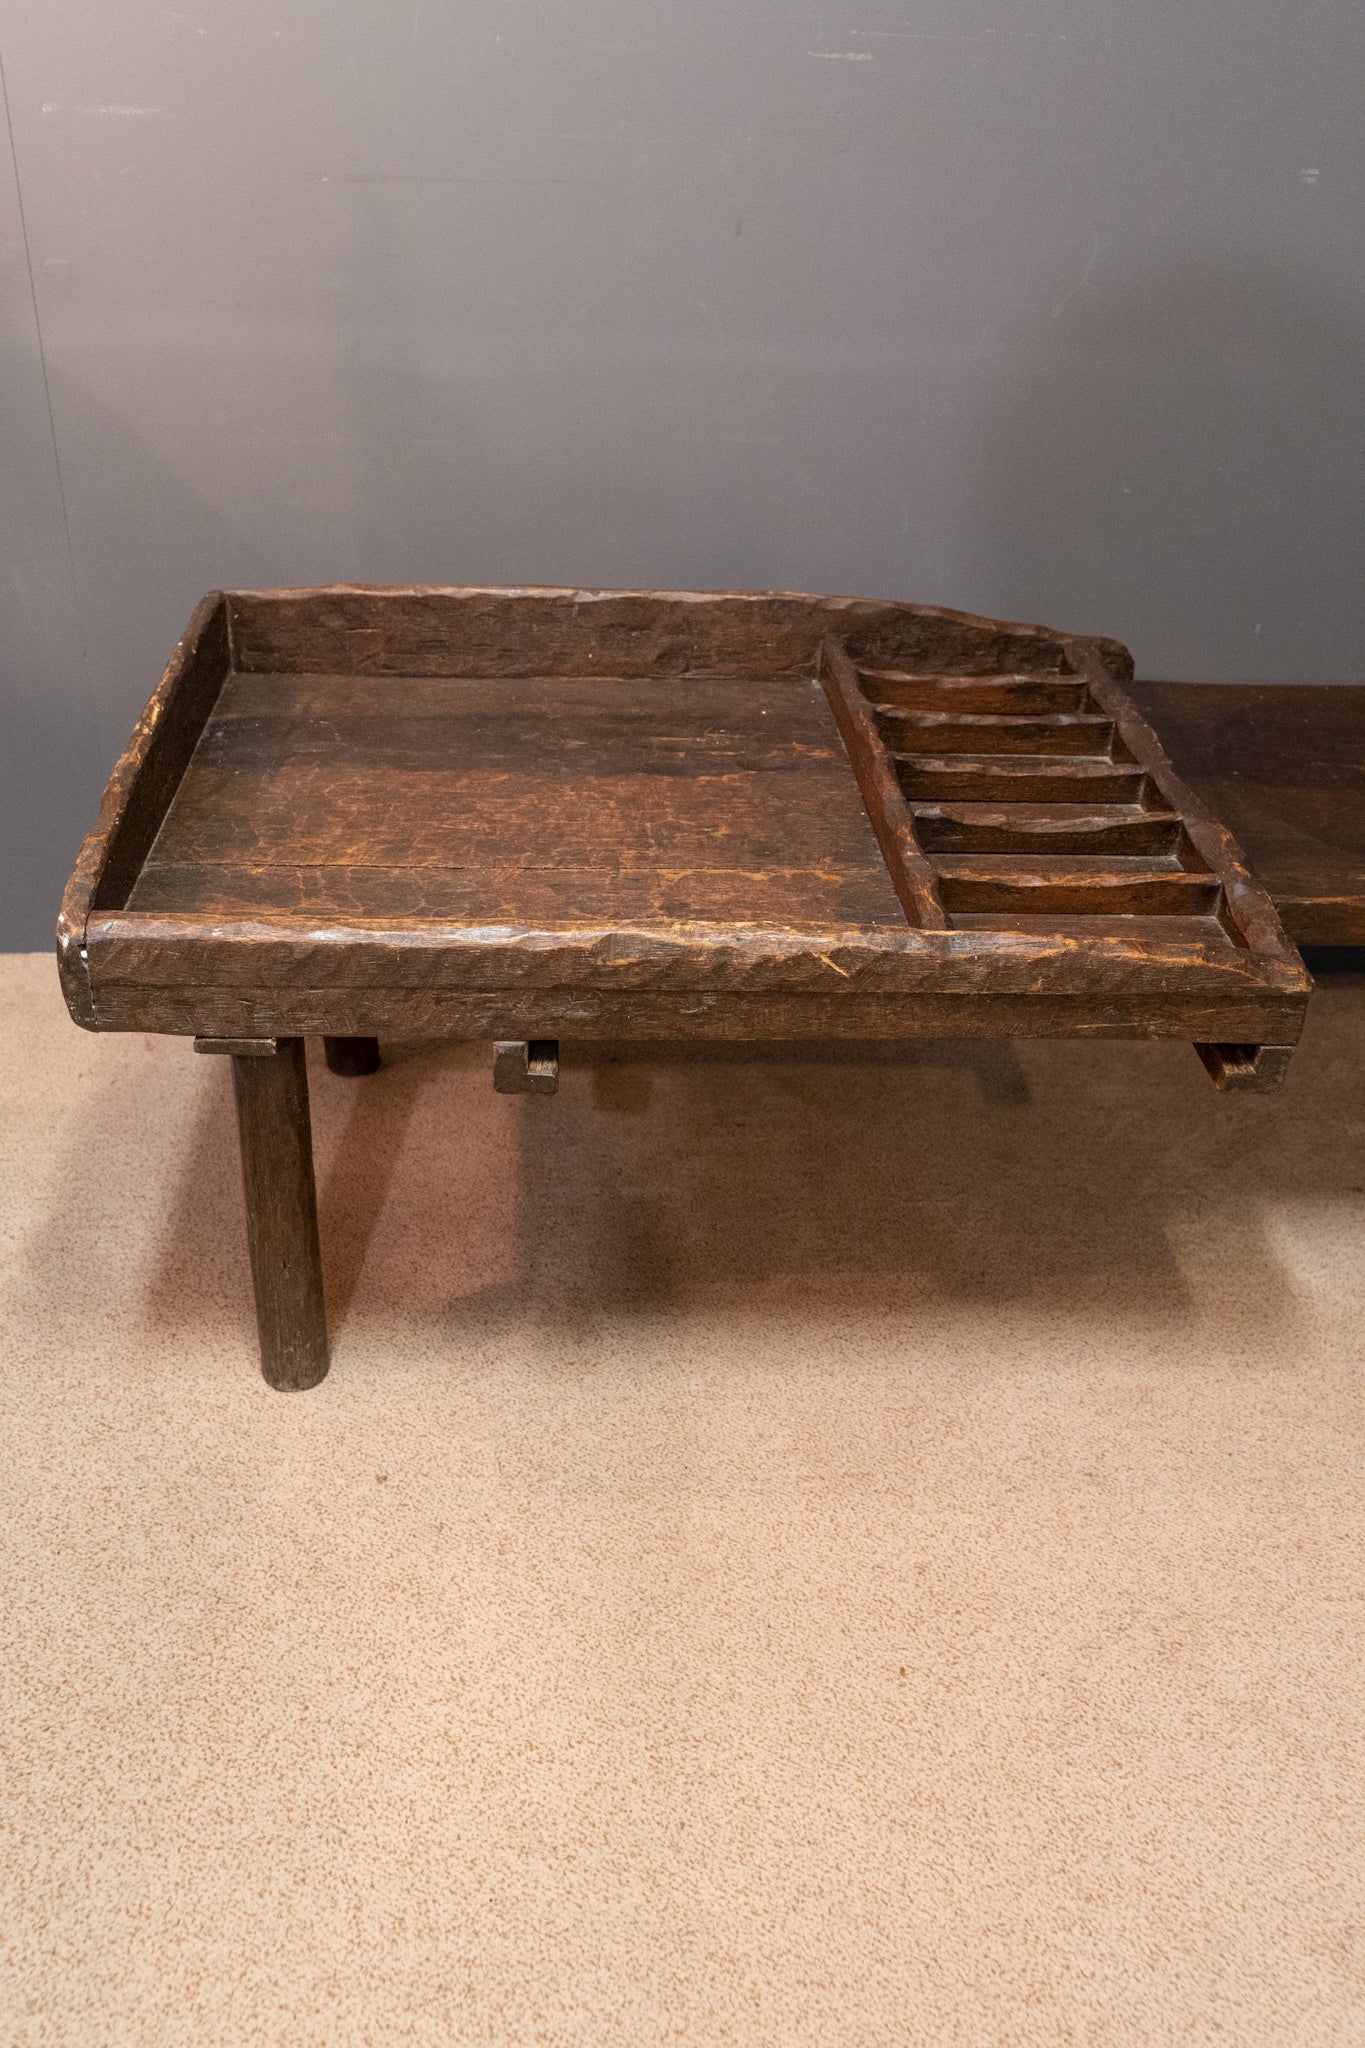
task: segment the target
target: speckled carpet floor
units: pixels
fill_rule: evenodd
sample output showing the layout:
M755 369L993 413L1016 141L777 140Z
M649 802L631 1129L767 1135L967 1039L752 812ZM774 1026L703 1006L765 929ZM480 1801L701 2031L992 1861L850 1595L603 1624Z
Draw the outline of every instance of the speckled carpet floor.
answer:
M495 1097L489 1048L397 1048L372 1080L312 1079L335 1365L316 1392L276 1396L257 1377L227 1064L166 1040L85 1036L67 1022L46 957L0 961L3 1451L0 1685L0 2039L7 2048L717 2043L880 2048L880 2044L1361 2044L1365 2015L1365 982L1326 984L1281 1097L1220 1099L1187 1049L1161 1046L904 1047L872 1059L570 1055L554 1100Z

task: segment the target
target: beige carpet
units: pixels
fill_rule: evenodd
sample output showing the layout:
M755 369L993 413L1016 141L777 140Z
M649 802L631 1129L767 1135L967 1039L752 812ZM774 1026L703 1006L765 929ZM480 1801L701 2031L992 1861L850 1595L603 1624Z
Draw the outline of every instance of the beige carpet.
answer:
M850 1058L570 1058L553 1101L495 1097L488 1048L403 1048L368 1082L314 1073L314 1110L335 1337L333 1375L313 1394L272 1395L256 1373L227 1066L168 1040L83 1036L67 1023L46 958L0 965L4 1421L0 2037L6 2048L430 2043L683 2044L1358 2044L1365 2040L1365 984L1325 986L1281 1098L1220 1099L1187 1048L921 1046Z

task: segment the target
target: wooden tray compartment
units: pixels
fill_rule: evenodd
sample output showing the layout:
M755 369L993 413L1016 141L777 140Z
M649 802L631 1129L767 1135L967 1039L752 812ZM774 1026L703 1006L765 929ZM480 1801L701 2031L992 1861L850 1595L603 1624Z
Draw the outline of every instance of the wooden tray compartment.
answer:
M1136 932L1239 948L1255 944L1255 926L1233 914L1218 861L1227 851L1181 789L1131 708L1116 701L1112 679L1092 674L1088 650L1078 649L1073 661L1064 649L1053 675L931 675L832 662L832 689L839 695L854 686L872 711L868 745L886 756L908 811L907 834L923 852L943 919L951 929L1050 931L1083 938Z

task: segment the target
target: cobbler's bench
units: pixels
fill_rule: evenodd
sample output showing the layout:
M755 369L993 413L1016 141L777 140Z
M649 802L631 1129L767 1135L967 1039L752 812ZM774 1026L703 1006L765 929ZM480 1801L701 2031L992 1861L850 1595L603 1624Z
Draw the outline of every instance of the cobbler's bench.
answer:
M88 1029L175 1032L232 1058L264 1373L274 1387L313 1386L328 1368L303 1045L321 1034L334 1072L371 1071L382 1035L495 1040L496 1086L553 1090L559 1038L1172 1037L1192 1043L1220 1087L1273 1086L1300 1032L1310 980L1230 834L1174 772L1126 691L1133 665L1119 645L913 605L814 596L350 587L213 594L198 609L114 774L65 896L57 940L70 1012Z

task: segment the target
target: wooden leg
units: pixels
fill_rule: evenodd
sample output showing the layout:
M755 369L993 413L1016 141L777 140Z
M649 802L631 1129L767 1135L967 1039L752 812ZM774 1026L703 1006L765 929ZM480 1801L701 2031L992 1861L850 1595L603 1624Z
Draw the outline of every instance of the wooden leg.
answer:
M493 1084L496 1092L550 1094L557 1092L559 1076L559 1047L557 1039L529 1041L499 1041L495 1043Z
M375 1037L342 1037L328 1036L323 1039L327 1067L335 1075L346 1077L358 1077L374 1073L380 1066L379 1042Z
M1196 1043L1194 1049L1220 1091L1232 1092L1265 1091L1277 1089L1283 1084L1293 1048L1272 1045Z
M234 1054L232 1060L246 1201L248 1238L257 1312L262 1372L272 1388L300 1391L318 1384L328 1371L328 1351L316 1206L304 1040L282 1037L271 1054Z

